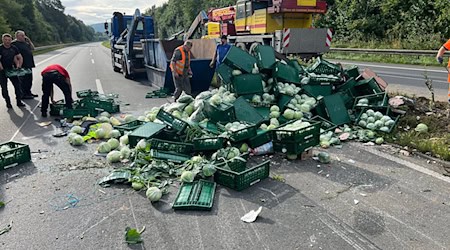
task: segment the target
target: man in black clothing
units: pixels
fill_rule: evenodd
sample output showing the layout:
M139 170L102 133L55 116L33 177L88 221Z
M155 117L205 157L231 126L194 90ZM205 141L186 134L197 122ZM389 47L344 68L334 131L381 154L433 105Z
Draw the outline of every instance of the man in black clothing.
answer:
M31 92L33 77L32 70L35 66L34 59L33 55L34 45L30 39L26 36L24 31L18 30L15 34L16 39L11 43L19 49L19 51L23 58L22 68L29 70L30 73L20 77L21 81L22 93L23 94L22 99L32 99L38 96Z
M17 102L17 106L22 107L26 105L21 101L22 93L19 78L16 76L8 77L5 71L14 69L15 68L21 68L22 63L23 59L17 47L16 47L11 44L12 40L12 36L9 34L2 34L2 43L0 46L0 84L2 91L2 95L6 102L8 108L12 108L11 102L7 88L8 84L8 78L12 83L15 89L16 100Z

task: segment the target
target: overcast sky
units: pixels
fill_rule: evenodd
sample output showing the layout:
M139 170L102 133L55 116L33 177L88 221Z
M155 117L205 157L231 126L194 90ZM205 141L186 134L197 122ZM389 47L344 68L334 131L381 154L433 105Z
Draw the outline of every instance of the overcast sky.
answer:
M167 1L168 0L122 0L118 1L104 0L61 0L62 4L66 7L64 12L73 16L81 20L86 24L102 23L106 21L111 19L113 12L117 11L132 15L137 7L142 12L154 5L158 6Z

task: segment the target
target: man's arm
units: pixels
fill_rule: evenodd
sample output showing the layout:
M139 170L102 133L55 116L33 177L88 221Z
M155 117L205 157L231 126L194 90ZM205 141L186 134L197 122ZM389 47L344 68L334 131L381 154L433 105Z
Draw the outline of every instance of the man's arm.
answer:
M210 64L210 66L212 69L215 65L217 57L217 50L216 48L214 55Z
M30 49L33 50L35 50L35 47L32 41L31 42L31 38L30 40L26 35L25 37L25 41L30 45Z
M15 64L16 64L16 68L21 68L23 63L23 58L21 54L17 54L14 58Z
M171 61L172 68L175 69L176 69L176 61L180 61L182 58L181 51L179 50L175 50L172 58ZM173 75L178 78L178 77L182 76L180 75L176 72L176 70L173 71L175 72L172 72Z

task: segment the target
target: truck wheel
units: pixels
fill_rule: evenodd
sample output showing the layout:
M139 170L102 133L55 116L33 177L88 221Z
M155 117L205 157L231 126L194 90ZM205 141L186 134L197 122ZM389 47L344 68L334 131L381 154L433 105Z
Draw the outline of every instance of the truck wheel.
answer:
M121 69L119 67L115 66L114 58L112 58L112 63L113 71L116 72L120 72Z
M241 49L242 49L242 50L247 52L247 49L245 44L243 43L237 43L236 46L237 47Z
M253 54L254 51L257 46L261 44L256 42L254 43L252 43L250 47L249 52L251 54Z
M122 66L122 72L124 76L126 79L130 79L132 78L131 74L128 73L127 66L124 60L123 59Z

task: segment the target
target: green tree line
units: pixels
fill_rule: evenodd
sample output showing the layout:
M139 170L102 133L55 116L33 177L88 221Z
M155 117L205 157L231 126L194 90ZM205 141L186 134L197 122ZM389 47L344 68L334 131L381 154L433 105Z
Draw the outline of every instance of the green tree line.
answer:
M60 0L0 0L0 33L12 33L17 30L24 30L28 36L32 39L36 46L61 43L93 41L95 32L91 27L87 26L81 21L72 16L64 14L64 7Z
M334 29L334 36L333 40L334 46L345 46L375 48L435 49L439 47L446 39L450 38L450 5L448 0L327 0L328 10L325 15L315 15L315 27L328 27ZM187 30L199 11L228 6L236 4L236 0L171 0L158 7L154 6L145 13L153 16L157 27L158 37L166 38L181 30Z

